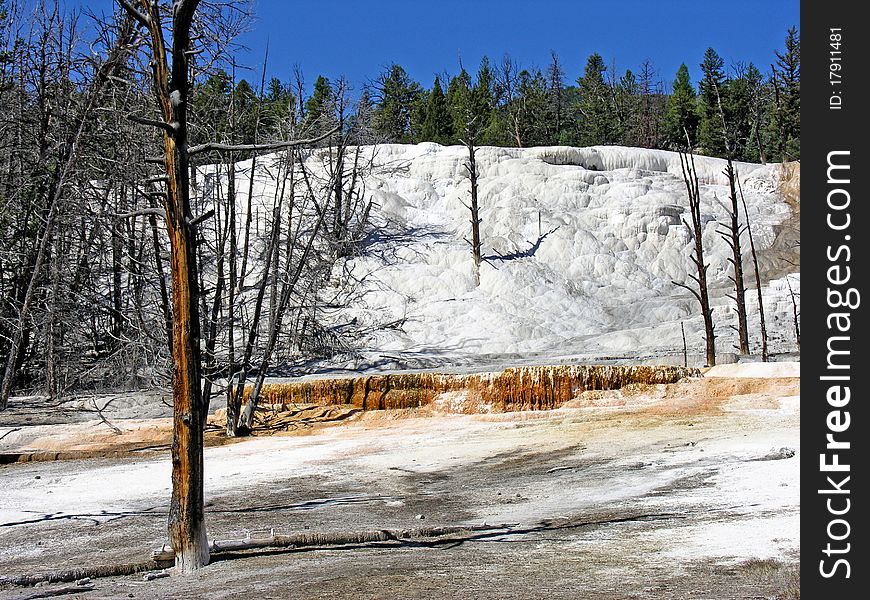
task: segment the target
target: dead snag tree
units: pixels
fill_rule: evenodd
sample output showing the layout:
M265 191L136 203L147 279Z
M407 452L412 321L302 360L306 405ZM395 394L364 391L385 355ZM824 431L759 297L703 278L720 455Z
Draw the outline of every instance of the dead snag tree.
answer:
M729 260L733 269L733 274L730 278L734 286L735 293L733 297L736 307L738 324L736 328L738 333L740 354L746 355L750 353L747 321L747 317L741 241L741 235L745 228L740 222L739 207L736 186L737 175L732 160L728 157L724 173L729 183L729 198L731 202L731 206L728 210L729 223L725 229L719 231L720 236L728 245L733 253Z
M480 226L481 220L479 215L478 192L478 180L479 174L476 161L476 149L473 135L467 135L467 141L463 141L468 151L468 159L464 166L468 174L471 188L470 193L470 204L466 206L470 212L470 217L472 236L470 243L471 244L474 267L474 280L475 286L480 286L481 247Z
M798 353L800 350L800 313L797 300L800 296L800 293L793 290L790 280L790 275L786 275L786 281L790 296L793 312L793 324L797 349Z
M190 159L195 154L213 151L239 152L277 149L312 143L317 140L282 142L267 145L208 143L188 147L187 108L189 104L191 58L195 52L192 47L191 29L199 0L174 0L167 6L157 0L118 0L123 9L147 32L153 89L159 114L158 120L132 116L130 120L155 127L163 133L164 201L166 227L170 241L170 269L172 285L173 434L172 453L172 491L169 519L169 535L178 571L188 574L207 564L209 559L203 504L203 430L208 406L201 389L200 314L200 292L196 248L198 223L210 215L197 218L192 214L190 199ZM163 26L162 17L167 11L171 16L171 25Z
M173 0L171 4L171 26L164 28L162 4L157 0L119 0L123 9L147 31L153 91L157 103L160 120L132 117L135 121L157 127L163 134L163 166L165 170L165 220L170 243L171 300L172 310L173 407L172 492L169 517L169 535L178 570L184 573L192 572L209 563L203 503L203 424L207 410L202 399L200 346L199 281L196 248L196 218L191 212L187 112L190 85L191 31L194 15L200 0Z
M766 363L769 359L768 340L763 302L762 286L758 259L751 228L747 205L738 176L736 180L742 203L746 222L746 229L749 239L751 256L752 256L755 275L760 325L762 348L762 361Z
M471 232L472 236L470 242L474 267L474 283L476 287L480 285L480 265L482 261L480 226L481 220L479 215L478 186L479 173L476 160L477 142L481 127L474 109L478 101L477 88L472 88L466 79L461 85L458 93L462 96L461 103L468 107L464 113L458 133L462 136L459 141L466 147L468 154L468 159L463 165L468 175L470 184L470 204L466 205L470 212ZM510 61L506 58L505 64L509 66Z
M694 247L691 259L696 268L697 275L687 274L698 286L697 290L685 284L674 281L674 284L691 292L700 303L705 331L706 361L708 366L714 366L716 362L715 335L707 283L707 272L709 265L704 262L703 241L703 226L701 220L700 200L701 200L699 183L693 155L690 151L679 153L683 178L687 189L691 221L691 227L684 219L683 222L694 238Z
M292 296L297 289L320 231L324 225L328 207L319 205L315 200L316 196L303 161L299 160L299 167L308 190L307 198L315 205L317 219L303 244L302 218L295 232L288 231L287 236L283 270L280 276L281 281L280 290L277 295L268 327L266 343L251 392L235 426L237 432L250 432L253 426L254 417L264 382L276 348L284 317ZM279 202L275 209L272 225L274 238L270 243L274 248L274 255L277 259L280 250L278 244L278 231L280 227L281 206ZM293 178L295 158L290 160L290 207L292 210L294 201ZM293 265L294 247L298 244L302 252ZM335 173L325 188L334 190ZM244 379L237 386L237 394L241 394L244 387ZM299 212L304 212L305 207L301 206ZM232 426L228 422L227 430Z
M728 181L731 206L728 210L730 222L725 231L719 231L720 235L732 250L732 256L729 260L733 268L733 274L730 278L735 287L735 295L731 298L735 301L738 323L736 329L738 333L740 354L750 354L745 299L745 289L743 273L743 263L740 239L743 227L740 223L739 214L739 207L735 182L737 178L733 163L738 143L739 135L736 130L729 130L729 124L724 111L718 86L714 85L716 94L718 111L721 123L723 139L725 144L727 165L724 174Z

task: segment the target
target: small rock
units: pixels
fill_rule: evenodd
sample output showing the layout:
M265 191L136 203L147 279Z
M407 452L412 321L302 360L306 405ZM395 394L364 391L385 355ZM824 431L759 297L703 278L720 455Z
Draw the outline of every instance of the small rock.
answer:
M33 478L36 479L41 479L41 476L39 475L37 475Z
M82 586L87 585L91 583L91 579L89 577L85 577L85 578L77 580L75 585Z
M750 460L763 461L782 460L791 458L795 456L796 452L793 448L783 447L776 450L774 450L763 456Z
M419 514L415 516L415 519L420 520L424 519L426 517L422 514Z

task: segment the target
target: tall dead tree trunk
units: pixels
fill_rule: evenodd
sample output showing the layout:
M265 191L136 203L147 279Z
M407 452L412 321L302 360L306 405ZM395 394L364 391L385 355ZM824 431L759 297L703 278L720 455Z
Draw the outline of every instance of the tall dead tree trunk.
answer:
M172 320L173 396L172 489L169 517L169 538L176 555L176 566L181 573L193 572L209 562L203 503L203 441L204 405L201 392L199 282L196 252L196 223L190 205L187 115L191 43L190 34L193 17L200 0L172 0L171 47L165 41L160 6L156 0L140 0L134 5L132 1L119 0L124 9L148 31L150 39L152 82L161 120L156 122L140 119L135 120L156 126L163 132L164 164L166 179L165 212L171 251L170 256Z
M742 190L739 178L737 176L737 184L743 206L746 228L748 234L750 245L750 249L753 261L756 283L756 287L759 310L761 339L762 343L762 361L766 363L769 359L768 342L763 302L762 287L758 259L751 228L747 205Z
M718 86L714 84L717 100L717 105L722 127L722 133L727 155L727 164L724 173L729 183L729 195L731 202L731 208L729 212L730 222L728 231L720 234L732 250L732 257L728 260L732 265L734 273L731 279L735 286L735 294L733 298L736 304L738 325L737 326L740 354L749 354L748 330L747 324L742 256L740 238L742 227L739 221L739 207L735 183L736 175L733 165L733 159L736 155L737 137L736 132L729 132L728 123L726 119Z
M743 229L739 217L739 207L736 186L737 175L734 169L732 161L729 157L724 173L729 183L729 197L731 201L731 207L729 213L730 222L726 231L719 233L732 250L732 257L728 259L733 268L733 274L732 281L735 287L735 299L738 323L737 327L740 354L748 355L750 353L748 331L741 243L740 239Z
M675 282L675 284L686 289L692 293L700 303L705 331L706 360L708 366L716 365L715 334L707 282L707 270L709 265L704 262L703 243L703 228L701 220L699 183L694 163L694 158L691 152L686 153L680 152L682 174L687 189L692 226L683 221L694 237L694 247L691 259L696 268L697 275L687 274L698 285L698 291L685 284Z
M796 296L800 294L795 294L790 282L790 277L786 275L786 282L789 290L793 313L793 323L795 334L796 344L798 352L800 351L800 315L797 304Z
M480 286L481 247L480 226L481 220L479 216L478 191L478 172L476 162L476 150L473 137L469 136L468 140L465 144L468 151L468 161L464 164L468 173L471 188L469 209L472 234L471 244L474 267L474 278L475 286Z

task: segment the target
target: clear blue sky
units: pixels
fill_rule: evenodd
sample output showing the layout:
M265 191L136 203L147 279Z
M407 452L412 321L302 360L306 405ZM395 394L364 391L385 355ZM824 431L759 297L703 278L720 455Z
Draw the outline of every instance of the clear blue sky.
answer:
M774 49L781 49L788 26L799 26L799 0L658 1L644 0L431 0L254 0L255 22L241 40L251 51L239 59L256 70L243 76L256 83L267 38L270 49L268 75L289 80L294 63L301 65L309 86L320 73L330 78L345 75L357 89L395 61L426 87L430 87L436 72L457 72L460 58L472 74L485 54L496 62L507 52L523 67L547 65L551 50L558 52L569 83L581 74L588 54L600 52L609 66L614 59L619 73L630 67L634 71L645 58L652 59L662 79L669 84L681 61L687 64L695 82L704 50L712 45L729 65L734 61L752 61L765 73L774 59ZM87 1L93 8L110 0Z

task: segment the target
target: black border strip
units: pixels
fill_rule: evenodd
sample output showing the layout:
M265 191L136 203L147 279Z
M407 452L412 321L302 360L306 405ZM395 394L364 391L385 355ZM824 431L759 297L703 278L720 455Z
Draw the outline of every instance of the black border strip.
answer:
M857 490L867 488L867 409L864 345L868 343L866 312L870 311L866 267L870 222L867 209L869 172L867 126L870 103L863 90L870 59L870 24L858 14L863 3L804 1L801 6L801 78L802 276L801 495L801 586L805 598L867 598L866 520L867 496ZM834 463L849 465L849 470L824 470L820 462ZM829 162L851 168L828 171ZM828 447L828 433L839 446ZM841 300L853 306L836 306ZM846 386L851 396L845 402ZM830 348L844 353L832 355Z

